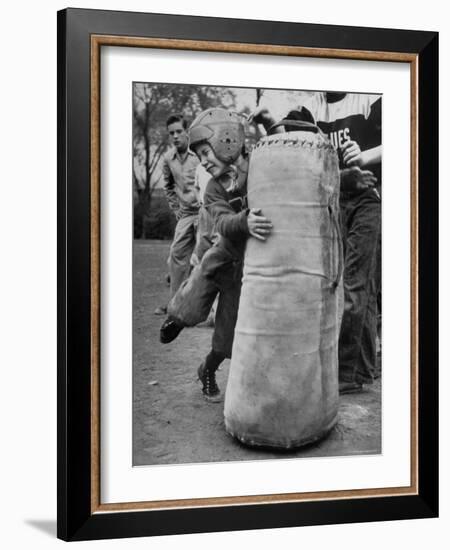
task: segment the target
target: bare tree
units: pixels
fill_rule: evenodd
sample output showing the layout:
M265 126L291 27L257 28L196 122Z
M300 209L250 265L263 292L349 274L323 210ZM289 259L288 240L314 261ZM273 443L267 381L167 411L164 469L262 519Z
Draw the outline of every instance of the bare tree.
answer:
M191 119L204 109L215 106L234 107L234 97L233 92L226 88L205 86L141 83L135 83L133 98L133 184L136 190L135 197L135 216L139 216L145 221L150 215L151 202L153 191L157 187L161 177L161 162L168 145L167 138L166 119L171 113L179 112ZM138 233L134 236L143 236L144 223L137 223Z

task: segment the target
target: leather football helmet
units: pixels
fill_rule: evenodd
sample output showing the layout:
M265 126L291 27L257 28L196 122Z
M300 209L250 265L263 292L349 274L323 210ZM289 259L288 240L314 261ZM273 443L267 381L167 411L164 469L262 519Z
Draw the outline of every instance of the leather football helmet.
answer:
M234 112L219 108L212 108L204 111L199 114L190 126L189 131L190 148L192 149L197 145L205 142L209 144L217 158L223 162L230 164L236 160L241 152L245 141L244 125L241 116Z

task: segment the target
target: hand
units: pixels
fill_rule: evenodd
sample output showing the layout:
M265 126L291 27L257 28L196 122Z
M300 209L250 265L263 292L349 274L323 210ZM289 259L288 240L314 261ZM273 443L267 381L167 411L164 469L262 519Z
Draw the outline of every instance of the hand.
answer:
M275 123L275 122L269 111L266 107L257 107L255 111L252 112L248 118L248 123L262 124L266 130Z
M346 142L342 148L343 158L342 156L344 165L349 166L361 166L363 163L363 159L361 150L359 144L355 141L351 140Z
M349 193L357 193L375 186L377 179L371 171L367 170L361 170L359 167L355 166L354 167L343 169L340 174L341 191Z
M272 228L272 223L268 219L261 215L261 209L251 209L248 214L247 219L248 228L250 235L260 240L265 241L267 237L271 232Z

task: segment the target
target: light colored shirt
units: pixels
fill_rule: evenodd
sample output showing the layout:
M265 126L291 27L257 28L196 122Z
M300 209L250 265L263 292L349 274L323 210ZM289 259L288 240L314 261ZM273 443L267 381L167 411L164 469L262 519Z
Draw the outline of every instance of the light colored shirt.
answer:
M169 205L172 210L178 218L197 213L199 208L199 203L195 187L195 174L199 162L198 158L194 153L188 149L183 159L179 154L175 148L171 148L165 155L163 161L163 174L164 188Z

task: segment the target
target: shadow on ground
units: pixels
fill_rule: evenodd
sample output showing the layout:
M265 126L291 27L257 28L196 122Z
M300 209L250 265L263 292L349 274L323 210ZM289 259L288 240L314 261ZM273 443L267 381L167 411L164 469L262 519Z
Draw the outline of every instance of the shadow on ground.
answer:
M52 538L56 538L56 534L57 530L56 520L48 520L30 519L25 521L26 524L31 526L47 535L51 536Z

